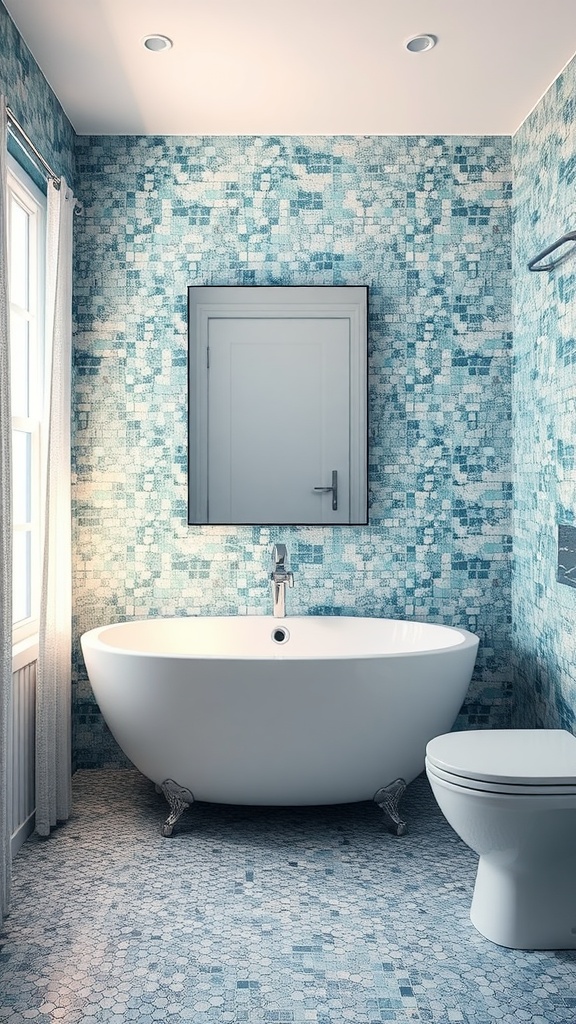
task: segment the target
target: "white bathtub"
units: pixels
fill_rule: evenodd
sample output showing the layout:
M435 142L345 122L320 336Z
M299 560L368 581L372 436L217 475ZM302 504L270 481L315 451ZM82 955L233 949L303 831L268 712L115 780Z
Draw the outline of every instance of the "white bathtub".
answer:
M104 626L83 634L82 647L90 681L102 713L117 742L137 768L166 792L179 790L184 804L197 800L232 804L289 805L344 803L372 799L380 789L400 778L408 783L423 770L427 741L451 729L465 696L476 657L478 638L467 631L431 624L374 618L237 616L155 619Z

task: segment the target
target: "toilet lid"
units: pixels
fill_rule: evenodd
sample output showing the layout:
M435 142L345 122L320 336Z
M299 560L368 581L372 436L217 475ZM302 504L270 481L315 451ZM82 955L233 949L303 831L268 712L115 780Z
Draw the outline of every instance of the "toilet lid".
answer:
M435 766L443 771L466 779L531 786L575 785L576 779L576 737L564 730L483 730L445 734L432 739L427 745L426 756L430 766Z

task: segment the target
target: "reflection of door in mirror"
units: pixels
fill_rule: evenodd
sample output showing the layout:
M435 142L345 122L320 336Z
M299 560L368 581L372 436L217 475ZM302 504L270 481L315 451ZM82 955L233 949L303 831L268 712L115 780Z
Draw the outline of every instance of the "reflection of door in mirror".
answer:
M342 319L212 319L209 326L208 421L208 505L210 521L224 523L254 523L256 517L263 523L306 523L349 522L349 321ZM333 512L330 492L314 491L330 481L332 469L338 469L339 508Z
M365 397L365 346L366 288L212 288L190 288L191 379L190 396L190 522L229 524L339 524L366 521L365 474L365 407L360 412L360 432L358 426L358 378ZM359 449L365 479L357 467Z

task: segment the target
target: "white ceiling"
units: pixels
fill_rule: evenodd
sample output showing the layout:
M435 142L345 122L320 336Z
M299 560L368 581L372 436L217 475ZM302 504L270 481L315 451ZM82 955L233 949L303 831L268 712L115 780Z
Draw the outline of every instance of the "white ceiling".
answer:
M79 134L313 134L513 134L576 51L576 0L255 0L2 0ZM411 54L404 49L405 39L424 31L438 36L438 46L424 54ZM142 46L142 37L157 32L173 38L172 50L152 54Z

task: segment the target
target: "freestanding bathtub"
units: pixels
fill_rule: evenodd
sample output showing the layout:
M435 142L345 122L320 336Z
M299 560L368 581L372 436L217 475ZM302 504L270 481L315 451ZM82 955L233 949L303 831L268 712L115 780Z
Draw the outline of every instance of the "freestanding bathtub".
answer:
M232 617L186 617L135 621L99 627L83 634L81 642L89 678L99 707L116 741L136 767L163 790L172 810L162 832L168 836L184 808L195 800L230 804L303 805L343 803L374 799L387 812L398 835L405 830L396 810L403 788L423 770L426 744L433 736L450 731L470 684L479 638L464 630L426 623L376 618L236 616Z

